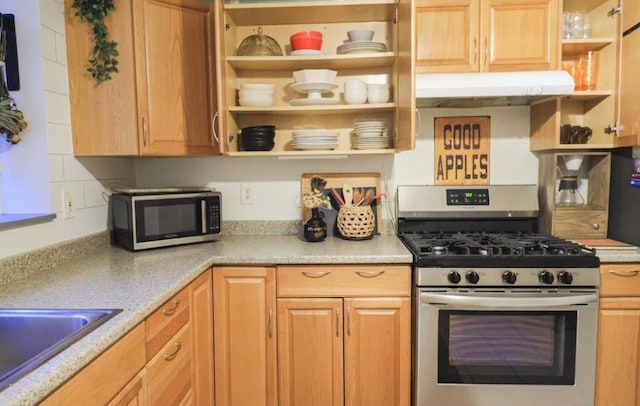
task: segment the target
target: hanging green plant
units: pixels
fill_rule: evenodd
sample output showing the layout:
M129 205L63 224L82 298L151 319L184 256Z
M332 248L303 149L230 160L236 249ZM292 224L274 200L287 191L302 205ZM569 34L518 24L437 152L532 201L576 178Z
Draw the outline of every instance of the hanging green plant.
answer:
M87 70L96 81L98 85L106 81L111 79L111 74L117 72L118 59L117 61L118 52L116 48L117 42L108 40L108 29L104 22L104 20L110 10L115 8L112 0L74 0L72 5L76 10L76 14L82 21L86 21L93 26L94 45L92 56L88 61L90 65Z

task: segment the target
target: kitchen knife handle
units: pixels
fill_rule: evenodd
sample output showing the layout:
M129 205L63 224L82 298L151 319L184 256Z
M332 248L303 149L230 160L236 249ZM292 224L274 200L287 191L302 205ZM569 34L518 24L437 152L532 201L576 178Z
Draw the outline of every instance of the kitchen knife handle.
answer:
M306 277L311 278L321 278L330 274L332 273L330 271L318 272L314 272L302 271L304 272L300 272Z
M635 270L625 271L609 269L608 272L614 275L624 277L632 277L637 276L640 272L640 270Z

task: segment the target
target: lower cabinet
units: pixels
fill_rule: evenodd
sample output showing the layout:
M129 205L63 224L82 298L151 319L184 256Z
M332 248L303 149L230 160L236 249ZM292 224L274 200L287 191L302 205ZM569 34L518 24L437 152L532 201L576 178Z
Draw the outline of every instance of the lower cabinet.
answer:
M601 268L600 311L599 316L597 361L596 382L596 406L635 406L640 404L639 350L640 346L640 264L635 263L623 264L618 263L612 264L602 263Z
M212 281L211 271L207 270L186 287L166 302L130 332L42 402L43 405L96 404L138 406L163 405L198 405L207 406L213 404L213 356Z
M276 406L278 402L277 392L276 333L276 284L274 267L216 267L213 272L214 300L214 337L216 406L262 406Z
M410 333L410 269L406 266L377 266L278 266L278 368L280 405L287 406L318 404L325 405L410 405L411 340Z

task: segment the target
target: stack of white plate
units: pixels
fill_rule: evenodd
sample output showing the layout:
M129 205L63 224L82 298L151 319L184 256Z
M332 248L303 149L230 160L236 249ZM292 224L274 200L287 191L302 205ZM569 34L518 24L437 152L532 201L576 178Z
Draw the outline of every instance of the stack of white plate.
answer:
M297 149L309 150L318 149L335 149L338 145L338 141L339 131L323 130L300 130L292 132L293 138L293 146Z
M382 149L390 147L390 137L385 134L385 123L382 121L363 121L354 124L354 129L355 135L353 143L353 147L356 149Z
M386 52L388 47L383 43L371 41L351 41L337 47L337 54L352 54L365 53L382 52Z

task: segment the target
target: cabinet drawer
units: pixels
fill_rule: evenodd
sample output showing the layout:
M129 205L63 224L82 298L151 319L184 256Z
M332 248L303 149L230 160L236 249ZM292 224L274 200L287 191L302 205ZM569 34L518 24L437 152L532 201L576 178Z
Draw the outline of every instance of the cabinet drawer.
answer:
M554 212L555 216L553 230L552 234L559 237L571 238L582 237L605 238L607 233L607 211L598 209L589 210L556 209Z
M176 335L172 337L148 363L147 368L148 397L149 405L179 405L191 395L192 385L192 363L191 326L188 322Z
M600 293L601 297L614 296L640 296L640 263L628 263L624 264L616 263L609 264L604 262L600 267L601 282Z
M147 360L154 356L159 349L164 346L171 337L175 335L178 330L188 322L189 318L189 293L188 289L184 289L166 302L147 318L145 322L146 334L146 346Z
M367 266L283 266L277 268L277 297L312 297L341 296L409 296L411 283L411 267L404 265L379 265Z

